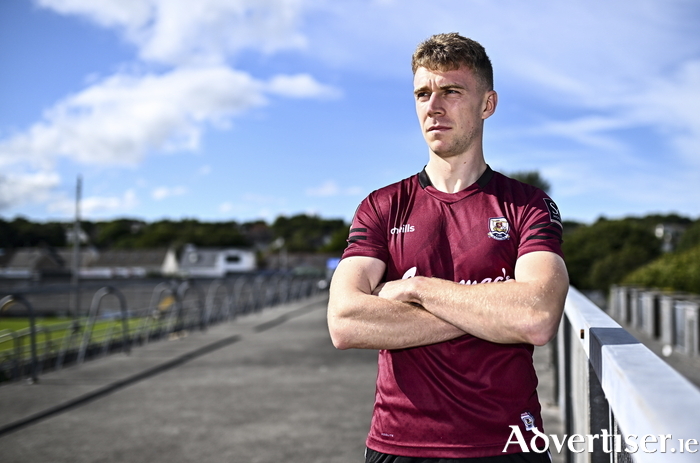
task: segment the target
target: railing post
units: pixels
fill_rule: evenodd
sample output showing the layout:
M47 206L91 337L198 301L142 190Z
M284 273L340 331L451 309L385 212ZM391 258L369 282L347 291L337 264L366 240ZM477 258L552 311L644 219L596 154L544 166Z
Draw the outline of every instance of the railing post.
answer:
M593 440L593 451L591 455L590 463L610 463L612 454L604 452L603 445L603 429L610 435L610 410L609 405L602 388L601 384L592 364L589 362L589 371L588 375L589 379L588 385L589 393L590 419L590 430L589 434L593 436L597 435L601 437Z
M676 302L679 315L682 315L682 322L684 334L683 352L689 356L698 356L698 343L698 320L700 305L697 300L688 299Z
M571 324L566 316L563 318L559 327L559 342L559 381L560 385L559 394L559 405L562 415L562 420L564 423L564 434L569 436L574 432L573 417L573 405L571 395ZM565 455L566 459L566 463L573 463L573 458L572 453L567 451Z
M120 304L122 327L122 345L127 354L130 352L130 346L128 332L128 312L125 298L122 293L113 288L108 286L100 289L94 294L90 309L87 325L83 334L83 340L80 347L77 360L78 365L83 363L92 333L97 315L98 315L102 300L106 295L113 294L118 298Z
M694 386L576 290L571 288L567 297L564 320L560 329L561 339L559 364L566 370L569 363L571 367L565 373L560 396L567 436L588 434L587 443L576 446L583 452L567 452L566 462L606 463L615 462L698 462L694 451L679 451L678 444L690 442L697 446L697 433L700 429L694 410L700 410L700 394ZM684 319L685 332L678 337L687 343L688 330L695 334L697 329L691 314L690 322ZM673 309L679 312L686 310L685 306L676 302ZM666 436L670 439L667 449L661 439Z
M662 294L660 301L660 306L661 340L664 346L669 346L671 349L675 344L675 324L674 301L673 295L669 294Z
M206 330L205 321L205 305L203 295L200 288L197 285L190 281L184 281L179 286L177 291L181 312L184 310L184 303L186 294L191 290L194 290L197 296L197 308L199 312L199 319L198 323L201 330ZM184 320L183 323L183 328L185 329L188 327L184 326Z
M206 298L204 306L205 306L204 317L204 324L208 327L212 316L217 293L220 288L224 288L224 301L222 305L220 303L215 320L221 319L220 311L222 306L227 306L227 313L229 309L229 291L224 281L220 279L217 279L212 281L207 290Z
M244 294L244 288L248 279L246 276L241 275L236 278L233 288L232 300L234 301L234 316L247 312L247 306L243 303L245 303Z
M33 307L22 295L16 294L13 294L6 296L0 300L0 312L4 310L10 303L17 302L23 305L27 310L30 321L31 367L31 379L32 383L36 383L38 380L37 369L38 363L37 356L36 333L35 313Z

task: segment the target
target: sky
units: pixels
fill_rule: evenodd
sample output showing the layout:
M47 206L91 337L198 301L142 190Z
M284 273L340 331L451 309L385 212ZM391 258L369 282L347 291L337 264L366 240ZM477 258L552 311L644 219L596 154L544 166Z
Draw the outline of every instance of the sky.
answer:
M590 223L602 216L610 218L674 213L700 219L700 2L696 0L529 0L433 0L85 0L1 0L0 5L0 218L68 221L74 217L77 178L82 178L81 218L95 221L129 217L146 220L193 218L204 221L272 221L280 215L311 214L349 221L360 201L371 191L419 172L429 159L415 113L410 57L418 43L435 33L458 32L483 44L492 61L499 101L496 113L485 122L484 152L488 164L500 172L537 171L549 182L564 219Z

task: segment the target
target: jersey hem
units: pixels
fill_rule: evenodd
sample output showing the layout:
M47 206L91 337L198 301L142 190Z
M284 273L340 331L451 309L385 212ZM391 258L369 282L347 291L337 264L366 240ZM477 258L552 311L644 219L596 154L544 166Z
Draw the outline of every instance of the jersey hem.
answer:
M375 451L391 455L410 457L429 458L470 458L489 457L512 454L522 452L520 447L506 444L492 444L481 446L457 447L449 447L431 446L431 447L394 444L390 444L369 436L366 441L366 446ZM515 447L504 452L503 449L507 447Z

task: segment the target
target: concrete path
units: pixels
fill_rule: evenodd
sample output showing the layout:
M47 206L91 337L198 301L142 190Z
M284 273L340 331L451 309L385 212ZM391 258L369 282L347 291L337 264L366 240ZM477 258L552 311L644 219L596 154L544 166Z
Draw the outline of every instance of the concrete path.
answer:
M18 383L0 386L0 461L4 463L156 462L239 463L344 463L361 462L371 414L377 355L375 351L336 351L330 342L325 321L326 296L270 308L177 340L158 342L134 348L130 356L117 354L40 376L39 384ZM536 367L540 370L546 433L561 433L557 409L551 403L552 380L547 348L536 350Z

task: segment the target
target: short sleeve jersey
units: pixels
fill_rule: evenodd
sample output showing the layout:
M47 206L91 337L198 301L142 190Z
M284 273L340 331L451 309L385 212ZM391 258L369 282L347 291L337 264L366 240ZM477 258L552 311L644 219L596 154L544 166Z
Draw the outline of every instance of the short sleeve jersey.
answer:
M433 188L425 171L372 193L361 203L355 214L343 258L351 256L370 256L386 263L385 282L419 275L444 279L463 284L497 283L513 278L516 259L534 250L553 252L561 256L562 224L557 206L543 191L500 174L488 168L476 183L452 195ZM415 348L380 351L374 411L367 446L377 451L397 455L430 458L469 458L503 454L514 424L518 425L529 443L534 427L543 430L536 390L537 380L532 361L533 346L528 344L495 344L467 334L454 340ZM520 452L519 445L509 445L506 453Z

